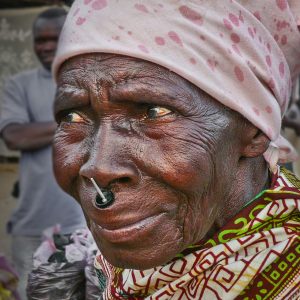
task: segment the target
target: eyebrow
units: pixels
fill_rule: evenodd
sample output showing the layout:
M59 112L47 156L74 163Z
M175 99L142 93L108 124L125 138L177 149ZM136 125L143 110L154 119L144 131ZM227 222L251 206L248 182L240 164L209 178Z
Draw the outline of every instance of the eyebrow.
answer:
M165 106L171 109L176 109L184 114L193 109L194 105L192 95L183 88L178 87L176 85L172 88L165 89L164 86L159 86L153 85L153 89L149 88L149 82L144 83L128 80L124 83L121 83L109 88L109 102L119 104L127 102L142 104L154 104L160 106ZM62 111L89 106L91 101L89 93L86 89L78 88L77 86L64 84L57 89L56 98L54 104L54 113L55 115Z
M88 92L86 90L77 88L78 87L70 86L62 86L57 89L54 105L54 113L57 114L58 112L66 110L72 108L77 108L89 105L90 101Z
M152 103L160 105L170 105L176 107L183 108L191 104L191 95L182 89L179 90L178 88L165 90L163 87L153 86L153 90L149 89L149 83L146 85L135 84L129 81L124 84L120 84L114 87L110 92L110 100L113 102L122 102L127 99L130 99L130 102L141 103ZM174 101L175 99L180 101Z

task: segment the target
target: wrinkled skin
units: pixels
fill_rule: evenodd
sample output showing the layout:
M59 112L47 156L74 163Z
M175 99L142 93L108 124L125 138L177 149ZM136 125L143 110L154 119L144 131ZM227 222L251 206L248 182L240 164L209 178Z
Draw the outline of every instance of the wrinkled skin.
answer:
M65 16L61 16L53 19L39 18L36 21L33 28L33 35L34 45L33 43L35 53L41 63L47 70L51 70L51 67L55 54L60 33L65 20Z
M56 134L54 144L55 173L59 184L81 204L91 231L103 255L115 266L139 269L145 269L165 263L188 246L206 237L219 228L268 183L267 167L261 155L268 146L268 139L238 114L226 108L181 77L157 65L137 59L123 56L103 54L90 54L75 57L66 62L59 71L55 114L59 125ZM92 176L101 188L109 188L114 192L115 202L107 208L99 209L93 204L97 193L90 180Z

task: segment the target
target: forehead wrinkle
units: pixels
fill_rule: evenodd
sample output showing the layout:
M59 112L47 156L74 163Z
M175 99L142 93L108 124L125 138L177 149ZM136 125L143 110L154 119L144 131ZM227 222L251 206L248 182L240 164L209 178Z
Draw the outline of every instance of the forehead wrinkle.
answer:
M142 74L143 70L134 68L125 64L116 66L112 65L106 65L102 66L100 73L96 65L91 68L91 71L93 75L94 85L94 91L96 91L96 98L100 98L114 100L114 98L120 98L121 94L124 95L123 88L132 85L130 84L137 86L141 85L143 80L145 80L148 82L148 86L150 86L149 80L156 78L153 76L146 76ZM146 93L149 89L143 88ZM155 85L154 84L151 86L152 90Z
M80 79L81 79L84 72L85 72L85 68L78 64L75 65L70 63L65 63L60 70L58 74L58 85L62 85L67 84L72 85L70 84L79 85Z
M147 92L151 98L155 97L164 99L164 104L168 99L172 105L171 100L180 100L180 104L176 103L180 106L190 107L189 111L197 110L197 105L199 98L205 97L203 91L197 88L192 84L180 76L165 68L149 62L136 59L132 60L139 63L130 68L125 64L124 68L116 70L116 72L120 72L119 76L114 81L114 85L109 96L116 99L125 97L125 95L133 99L137 96L147 100ZM137 99L136 99L137 102L142 102Z
M143 99L147 99L147 94L152 97L174 100L180 99L181 105L197 106L197 98L205 96L200 93L195 93L193 88L190 83L178 75L171 71L153 63L138 59L124 56L100 54L87 54L70 59L65 70L67 79L70 83L72 77L76 85L83 86L91 91L91 97L94 98L110 97L115 98L110 100L121 100L126 95L132 98L136 95ZM92 95L94 90L96 95Z
M185 80L171 71L165 68L150 62L135 58L126 56L113 54L109 55L105 53L90 53L88 54L84 54L71 58L64 63L61 70L68 73L71 72L66 78L78 76L80 81L81 79L87 76L82 76L90 71L90 76L96 78L97 84L105 82L105 81L110 82L114 85L129 79L134 79L136 80L143 79L147 80L152 79L168 80L178 85L176 75L183 81ZM79 76L76 72L84 73ZM73 68L76 73L73 75Z
M95 54L88 54L78 57L78 61L82 62L86 65L84 69L90 71L98 77L104 75L108 77L107 81L113 84L117 84L120 82L125 81L132 78L136 79L143 78L150 78L148 77L158 78L162 72L158 72L159 66L153 63L132 57L114 54L99 53ZM152 71L153 75L149 75ZM170 71L166 69L167 72L171 72Z
M121 82L113 87L110 91L110 96L112 101L118 101L122 99L127 98L135 102L154 102L158 105L161 98L162 102L162 105L171 104L169 105L176 104L180 106L194 106L195 103L193 95L187 90L180 86L175 83L171 87L167 84L171 82L164 78L159 79L162 84L158 85L155 76L141 76L137 82L135 78L129 78ZM176 103L173 101L180 100Z

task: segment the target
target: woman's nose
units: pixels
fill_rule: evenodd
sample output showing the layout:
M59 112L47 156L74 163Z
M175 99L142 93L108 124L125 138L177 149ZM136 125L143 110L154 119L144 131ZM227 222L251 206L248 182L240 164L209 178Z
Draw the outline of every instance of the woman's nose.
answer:
M87 160L80 170L80 175L87 179L94 178L100 188L109 188L114 185L125 185L129 186L137 183L139 179L139 172L130 154L130 142L127 138L115 133L111 130L102 128L100 133L98 133L90 150L90 154Z

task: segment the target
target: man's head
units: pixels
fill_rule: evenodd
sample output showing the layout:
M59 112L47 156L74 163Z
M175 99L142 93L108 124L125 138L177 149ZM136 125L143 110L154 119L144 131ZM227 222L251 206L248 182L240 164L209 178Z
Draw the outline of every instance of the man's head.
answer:
M45 11L38 15L33 25L34 50L38 58L41 63L46 69L50 70L55 54L57 46L58 38L65 20L67 13L63 8L52 8Z

